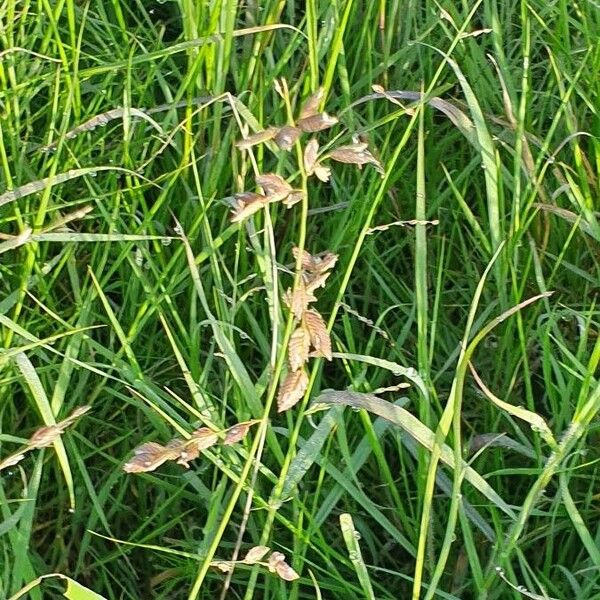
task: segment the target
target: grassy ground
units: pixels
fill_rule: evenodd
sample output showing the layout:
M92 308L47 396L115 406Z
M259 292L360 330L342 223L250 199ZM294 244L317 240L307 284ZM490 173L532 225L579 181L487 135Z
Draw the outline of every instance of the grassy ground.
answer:
M600 598L598 326L600 126L600 8L594 0L372 1L149 1L6 0L0 6L0 292L1 361L0 426L0 597L60 598L65 579L42 576L60 572L108 599L175 598ZM333 360L309 358L307 390L296 405L278 414L276 406L293 322L283 297L286 289L302 282L293 246L340 256L314 305L330 326ZM332 172L328 183L308 174L302 160L310 133L285 152L271 141L245 150L234 143L255 131L292 123L309 95L322 86L322 106L340 121L315 136L324 155L360 136L383 169L322 159ZM252 420L248 434L235 444L214 443L185 467L170 460L147 473L122 470L140 444L187 438L200 427L222 430ZM256 190L254 176L268 171L280 174L305 196L288 210L280 200L240 222L230 222L233 193ZM266 564L230 564L260 544L285 554L290 570L271 574ZM85 404L92 409L62 428L51 426ZM71 598L92 598L69 582Z

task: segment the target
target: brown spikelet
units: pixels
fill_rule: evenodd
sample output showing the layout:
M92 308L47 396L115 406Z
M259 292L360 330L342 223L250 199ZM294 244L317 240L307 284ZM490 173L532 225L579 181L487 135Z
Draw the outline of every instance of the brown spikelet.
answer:
M302 282L293 292L288 288L283 297L284 302L297 319L301 319L304 312L310 303L316 301L316 299L314 295L307 292Z
M324 112L305 117L299 120L297 124L300 129L305 132L312 133L318 132L329 128L338 123L338 119Z
M261 561L270 550L269 546L256 546L250 549L243 560L244 564L255 564Z
M354 164L360 167L365 164L373 164L376 170L381 174L385 173L381 164L371 153L367 148L367 144L362 142L358 142L350 145L341 146L329 153L329 157L334 161L350 164Z
M331 168L324 166L319 163L315 164L314 172L315 176L322 182L329 182L331 174Z
M304 167L307 175L312 175L314 171L315 166L317 163L317 158L319 147L318 142L316 138L311 138L305 147L303 159Z
M290 372L283 381L280 387L277 402L278 408L278 412L283 412L293 407L297 402L301 400L308 386L308 377L306 373L302 368L294 372Z
M230 445L238 442L242 440L247 434L251 425L255 423L252 421L238 423L225 430L225 437L223 441L223 445Z
M323 356L328 360L332 360L332 353L330 336L325 323L320 313L313 309L308 309L303 316L303 322L310 336L311 343L317 355Z
M166 447L173 451L176 456L176 462L186 468L189 468L189 462L195 460L200 455L200 450L196 444L176 438L167 443Z
M267 129L254 133L247 137L237 141L235 144L236 147L241 150L247 149L256 145L263 143L272 139L279 133L279 129L275 128L267 128Z
M320 288L325 287L325 283L330 275L330 271L324 271L324 272L312 274L308 277L305 278L305 287L308 294L314 294L315 291Z
M313 256L305 250L302 251L302 269L312 274L320 274L333 268L337 262L338 256L330 252L321 253ZM294 258L298 258L299 249L297 247L293 247L292 251Z
M275 137L275 141L279 148L286 151L290 151L302 132L299 128L292 126L283 126L279 131Z
M270 202L270 199L263 195L251 192L240 192L242 193L235 194L236 206L232 211L231 222L240 222L260 210Z
M209 428L204 427L193 431L191 438L187 442L188 445L192 445L197 448L201 451L210 447L217 443L219 438L217 434Z
M321 87L314 93L307 98L302 107L300 114L300 119L304 119L315 115L318 113L321 102L324 96L324 89Z
M13 466L17 464L25 458L25 454L20 452L6 457L4 460L0 461L0 470Z
M301 190L293 190L287 197L283 199L283 203L287 208L291 208L294 205L301 201L304 197L304 192Z
M295 371L302 367L307 361L310 348L311 339L307 330L300 325L293 333L290 339L288 347L288 358L291 371Z
M282 199L288 195L292 190L292 188L288 182L279 175L274 173L267 173L263 174L259 174L256 178L256 184L261 187L262 187L267 197L277 197Z
M280 552L274 552L269 556L268 567L270 572L275 573L282 579L289 581L293 581L299 578L299 575L286 563L284 554Z
M177 458L179 454L178 449L166 447L154 442L147 442L134 450L134 457L123 466L124 472L133 473L149 472L154 470L165 462Z
M60 436L62 432L61 426L55 425L38 428L30 438L28 442L29 447L34 448L43 448L52 445Z

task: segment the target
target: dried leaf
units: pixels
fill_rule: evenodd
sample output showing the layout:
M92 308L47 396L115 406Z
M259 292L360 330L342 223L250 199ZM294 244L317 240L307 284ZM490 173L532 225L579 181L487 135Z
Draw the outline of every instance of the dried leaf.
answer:
M201 451L208 448L212 446L218 442L218 435L214 431L209 428L203 427L193 432L190 440L185 443L188 445L192 445L196 447Z
M318 132L329 128L338 123L338 119L324 112L301 118L297 124L302 131L312 133Z
M365 164L373 164L376 169L379 173L384 174L383 168L381 164L371 153L367 148L367 144L362 142L359 142L344 146L341 146L329 153L330 158L338 162L358 165L359 167Z
M124 471L130 473L135 473L148 472L152 471L165 462L177 458L178 452L172 448L166 447L154 442L147 442L134 450L134 457L123 466Z
M289 151L300 136L302 132L299 128L291 126L283 126L279 131L275 137L275 141L279 148L286 151Z
M304 327L300 326L295 330L291 336L288 347L288 354L290 369L295 371L302 367L307 361L310 348L311 339L309 333Z
M319 108L320 105L324 96L324 90L321 86L316 92L309 96L303 105L300 114L300 119L304 119L318 114Z
M270 550L270 548L266 546L256 546L250 549L243 560L244 564L255 564L261 561Z
M223 445L230 445L238 442L242 440L247 434L251 425L255 423L251 422L245 422L239 423L225 430L225 437L223 441Z
M60 426L56 425L42 427L35 431L28 442L28 446L32 448L43 448L51 445L60 437L62 430Z
M270 556L268 562L268 567L270 572L275 573L276 571L276 565L281 562L285 562L285 556L282 552L274 551Z
M235 195L237 206L232 210L231 223L240 222L253 214L257 212L269 203L270 199L263 195L251 192L242 192Z
M316 138L312 138L306 145L303 158L304 166L307 175L313 175L315 166L317 163L317 158L318 154L319 146L318 142Z
M257 132L243 139L237 141L235 145L238 149L243 150L247 149L251 147L267 141L274 138L278 134L279 130L276 128L267 128L267 129Z
M292 190L291 185L279 175L274 173L268 173L264 174L261 174L256 177L256 184L261 187L262 187L267 197L277 196L281 199L288 195Z
M299 575L295 572L293 568L284 561L279 561L281 562L276 563L275 568L277 575L282 579L286 581L293 581L299 579Z
M331 174L331 168L323 166L318 162L314 169L314 173L318 179L324 182L329 182Z
M283 412L293 407L297 402L301 400L308 386L308 377L304 370L302 369L290 373L286 377L280 386L277 403L278 403L278 412Z
M328 360L332 360L332 353L330 336L325 323L321 315L314 309L306 310L303 316L303 322L310 336L311 343L317 354L323 356Z

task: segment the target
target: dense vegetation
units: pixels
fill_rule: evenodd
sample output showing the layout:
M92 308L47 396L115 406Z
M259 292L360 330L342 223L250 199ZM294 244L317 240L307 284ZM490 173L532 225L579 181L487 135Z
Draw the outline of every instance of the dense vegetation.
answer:
M70 598L138 598L557 598L600 599L598 409L600 241L600 7L595 0L372 1L198 0L145 1L5 0L0 6L0 366L0 597L62 598L66 575Z

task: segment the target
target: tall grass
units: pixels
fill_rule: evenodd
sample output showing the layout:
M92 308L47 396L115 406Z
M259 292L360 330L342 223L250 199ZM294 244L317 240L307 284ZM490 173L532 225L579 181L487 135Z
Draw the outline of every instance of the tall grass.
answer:
M132 1L6 0L0 7L0 368L0 598L57 597L116 598L600 598L600 532L597 527L598 477L600 215L600 9L595 2L523 0L334 2ZM249 148L237 142L267 129L296 125L308 98L322 87L316 109L332 116L328 129L302 135L285 151L275 136ZM320 269L303 264L302 248L315 257L329 251L339 258L314 300L295 313L289 299ZM264 173L277 173L298 193L298 203L271 196L250 216L240 214L252 192L270 195L255 182ZM298 347L307 309L320 313L318 337ZM305 157L312 137L319 141L319 165L332 171L318 179ZM293 374L304 382L286 397Z

